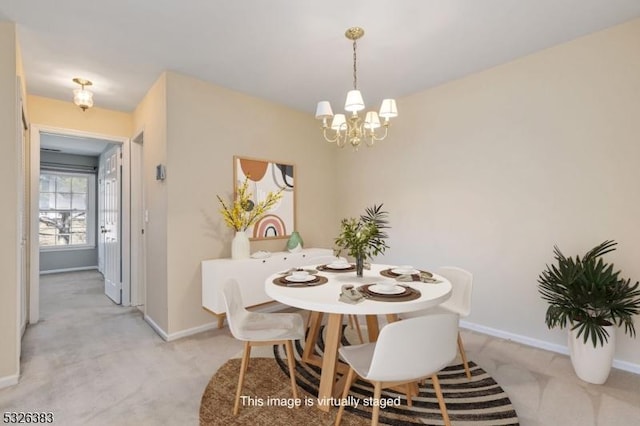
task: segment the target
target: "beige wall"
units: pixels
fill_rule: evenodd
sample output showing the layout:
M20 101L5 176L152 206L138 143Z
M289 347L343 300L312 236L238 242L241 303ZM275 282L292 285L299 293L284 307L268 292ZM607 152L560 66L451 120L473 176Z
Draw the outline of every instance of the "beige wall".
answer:
M72 95L70 90L70 98L68 102L32 95L28 96L29 111L31 123L66 129L90 132L108 136L131 137L133 130L133 115L129 113L104 109L95 107L83 111L72 102ZM96 105L100 101L96 99Z
M18 278L17 255L17 225L19 170L17 163L18 155L16 147L18 119L17 108L17 69L22 67L18 64L17 57L15 27L14 23L0 22L0 94L0 144L2 148L0 159L0 197L6 205L0 211L0 269L2 276L0 283L0 384L7 385L8 381L15 380L19 371L18 345L18 299L17 282Z
M557 244L567 255L580 254L606 239L616 239L620 249L609 258L628 276L640 280L640 166L640 119L640 19L629 23L567 43L424 92L399 100L400 116L391 131L390 139L371 149L340 157L341 182L352 182L341 195L343 214L358 214L366 205L383 201L389 210L392 227L388 260L431 268L443 265L458 265L474 272L473 312L469 322L566 347L566 331L547 330L544 321L546 306L537 293L537 276L553 258L553 244ZM640 342L620 333L616 359L640 364Z
M620 241L619 251L610 257L626 275L640 280L640 227L636 226L640 213L639 122L640 98L640 19L399 100L400 116L393 122L389 139L355 153L347 149L339 151L322 140L316 120L306 114L171 72L162 75L132 115L93 108L84 113L71 103L28 96L32 123L129 137L144 130L144 171L149 221L147 228L147 289L146 314L169 334L197 327L213 320L201 307L200 260L228 256L232 233L221 221L215 196L232 193L232 155L291 162L297 166L297 227L308 246L331 246L341 217L360 214L366 206L383 201L391 216L390 246L384 261L419 265L428 268L452 263L473 271L475 281L472 323L552 344L565 345L565 332L545 329L544 320L545 305L538 296L536 278L552 257L552 245L557 244L568 254L580 253L609 237ZM15 91L15 55L3 56L15 50L13 25L0 24L2 60L0 64L0 88ZM15 103L0 103L0 137L8 150L15 148ZM0 285L0 325L15 320L15 286ZM0 193L11 197L16 187L14 157L2 155ZM620 334L616 358L640 365L640 342ZM17 372L16 348L0 344L0 378ZM0 249L3 271L15 271L15 239L4 239ZM283 250L286 240L252 242L252 250ZM15 234L15 213L5 210L2 222L9 236ZM0 341L15 341L15 323L10 327L0 326ZM162 183L154 179L156 164L167 165L167 179Z
M229 257L233 232L225 227L218 212L217 194L230 197L233 189L232 157L236 155L280 161L296 165L297 207L297 227L307 247L330 246L332 234L326 232L337 226L333 189L337 182L334 168L335 148L319 142L315 136L319 134L318 126L312 116L176 73L167 73L167 112L168 122L167 145L167 179L162 185L167 187L169 332L173 333L211 322L213 317L201 308L201 277L200 262L205 259ZM260 250L283 251L286 243L286 239L252 243L252 251Z
M145 314L161 328L166 331L168 327L167 276L167 190L165 182L155 181L155 165L167 163L167 112L166 77L164 73L155 83L135 110L133 114L134 120L135 137L143 131L143 156L144 170L142 174L145 191L145 199L149 222L145 225L146 247L146 291Z

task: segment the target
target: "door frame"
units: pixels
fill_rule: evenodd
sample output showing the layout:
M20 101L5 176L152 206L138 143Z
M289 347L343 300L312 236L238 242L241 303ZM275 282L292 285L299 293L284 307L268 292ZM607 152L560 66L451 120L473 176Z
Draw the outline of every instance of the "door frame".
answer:
M130 145L130 153L131 173L130 177L131 189L131 278L132 285L131 292L131 305L141 307L142 311L146 313L146 237L145 233L146 221L146 194L144 180L144 131L140 131L136 136L132 138Z
M40 314L40 283L39 224L39 190L40 168L40 133L50 133L81 138L90 138L106 140L122 145L122 201L121 206L122 212L122 306L129 306L131 299L131 285L130 274L131 270L130 243L130 138L116 136L37 124L31 124L30 141L30 181L29 185L30 199L30 229L29 304L29 323L34 324L38 322Z
M19 176L17 183L17 200L18 204L17 227L17 272L16 293L17 297L16 310L16 360L18 361L16 379L21 375L21 367L20 363L22 347L22 339L28 320L28 310L29 288L27 264L28 264L28 246L29 238L28 234L29 204L27 180L28 160L28 137L29 127L23 92L23 85L21 76L16 76L16 109L18 116L16 131L16 161L18 162Z

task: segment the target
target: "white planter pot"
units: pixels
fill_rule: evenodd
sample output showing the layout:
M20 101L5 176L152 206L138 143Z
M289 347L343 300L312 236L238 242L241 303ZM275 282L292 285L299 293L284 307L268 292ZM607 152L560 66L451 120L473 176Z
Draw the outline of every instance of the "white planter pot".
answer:
M591 339L584 343L584 335L576 339L577 330L569 330L568 343L570 354L572 364L577 375L580 379L593 384L603 384L607 379L611 368L615 350L615 326L607 326L605 328L609 334L608 342L605 342L603 347L599 345L594 347Z
M232 259L245 259L250 257L250 242L246 232L242 231L237 231L231 245L231 255Z

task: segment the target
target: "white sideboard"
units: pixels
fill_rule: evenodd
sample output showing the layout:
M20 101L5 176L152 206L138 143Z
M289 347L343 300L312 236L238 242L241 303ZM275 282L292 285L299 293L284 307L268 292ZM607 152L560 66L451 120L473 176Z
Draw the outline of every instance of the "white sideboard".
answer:
M315 257L330 256L334 253L331 249L317 248L308 248L295 253L285 252L273 252L270 257L262 259L244 259L234 260L226 258L220 259L204 260L201 265L202 273L202 306L218 317L218 328L222 326L224 320L225 306L221 288L230 279L235 279L240 285L242 297L245 307L255 306L273 301L266 294L264 288L264 281L266 277L276 272L281 271L311 263Z

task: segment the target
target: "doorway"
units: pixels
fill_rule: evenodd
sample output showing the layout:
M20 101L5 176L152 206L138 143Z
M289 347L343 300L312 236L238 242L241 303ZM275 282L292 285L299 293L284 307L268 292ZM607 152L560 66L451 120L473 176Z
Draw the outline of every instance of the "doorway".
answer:
M55 135L63 138L69 150L80 149L82 140L97 140L117 146L122 151L121 163L122 167L121 184L121 202L118 206L120 211L121 225L119 232L121 236L121 247L118 262L121 267L119 279L122 292L121 304L128 307L131 303L130 256L130 200L129 196L130 180L129 153L130 146L128 138L105 135L88 132L44 126L33 124L31 128L30 173L30 231L29 304L29 323L33 324L39 321L40 315L40 195L40 153L42 136Z

